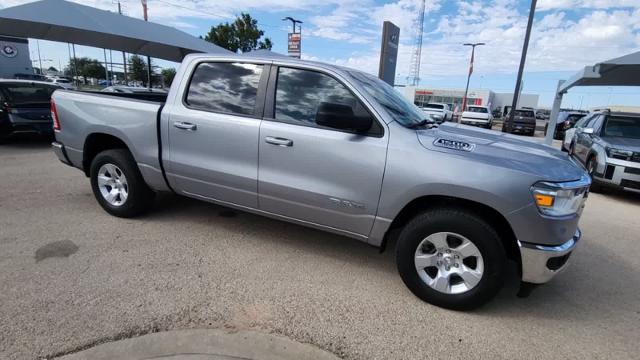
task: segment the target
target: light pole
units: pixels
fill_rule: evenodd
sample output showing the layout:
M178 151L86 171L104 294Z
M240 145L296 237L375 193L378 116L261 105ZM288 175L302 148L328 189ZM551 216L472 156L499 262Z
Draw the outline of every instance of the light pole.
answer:
M296 33L296 23L300 24L304 23L302 21L295 19L291 17L286 17L281 20L286 21L292 21L293 33Z
M474 55L476 46L481 46L486 44L481 42L480 42L478 43L466 43L462 45L465 46L471 46L472 48L472 53L471 55L469 71L464 95L463 99L462 110L464 112L466 108L468 91L470 79L471 76L473 71ZM460 122L460 116L457 121Z
M529 42L535 11L537 0L532 0L529 15L525 36L517 78L512 105L508 121L511 123L513 122L515 112L519 98L523 72L525 64Z

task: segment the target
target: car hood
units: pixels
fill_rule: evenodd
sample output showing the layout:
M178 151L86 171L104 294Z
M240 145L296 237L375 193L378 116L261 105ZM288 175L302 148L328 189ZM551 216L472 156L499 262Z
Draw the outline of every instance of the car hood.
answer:
M584 168L569 157L566 153L546 145L530 140L526 140L513 135L475 128L470 126L455 124L444 124L437 128L418 131L418 139L426 149L449 153L454 155L467 157L475 161L503 167L531 174L547 181L572 181L580 179L586 174ZM465 150L458 150L443 146L439 139L463 143L471 145Z
M636 152L640 152L640 139L629 138L617 137L602 137L602 139L612 147L614 147L617 149L632 151Z

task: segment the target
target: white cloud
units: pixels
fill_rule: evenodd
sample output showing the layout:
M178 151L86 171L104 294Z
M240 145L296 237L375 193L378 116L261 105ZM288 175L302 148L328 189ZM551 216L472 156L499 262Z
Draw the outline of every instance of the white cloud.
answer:
M542 11L556 9L575 9L579 8L586 9L600 9L625 8L640 8L640 1L636 0L540 0L537 4L537 9Z

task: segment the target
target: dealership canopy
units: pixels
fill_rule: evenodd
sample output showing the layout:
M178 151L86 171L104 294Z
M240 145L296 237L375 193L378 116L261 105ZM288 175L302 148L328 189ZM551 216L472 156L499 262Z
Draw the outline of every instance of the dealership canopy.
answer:
M548 129L555 129L557 119L563 96L567 91L573 87L580 86L640 86L640 51L589 66L586 66L583 70L577 73L568 80L560 80L558 86L550 118ZM553 137L553 131L548 131L546 137L546 143L551 144Z
M205 53L224 54L230 51L171 27L150 22L62 0L43 0L0 10L0 35L65 42L134 53L172 61L179 62L189 53Z

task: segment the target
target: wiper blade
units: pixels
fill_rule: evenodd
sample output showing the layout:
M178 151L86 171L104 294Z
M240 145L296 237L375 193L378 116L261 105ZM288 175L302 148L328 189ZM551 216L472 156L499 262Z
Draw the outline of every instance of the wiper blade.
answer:
M431 119L424 119L420 121L413 123L410 125L409 126L410 129L416 129L429 125L428 128L432 128L437 127L437 122Z

